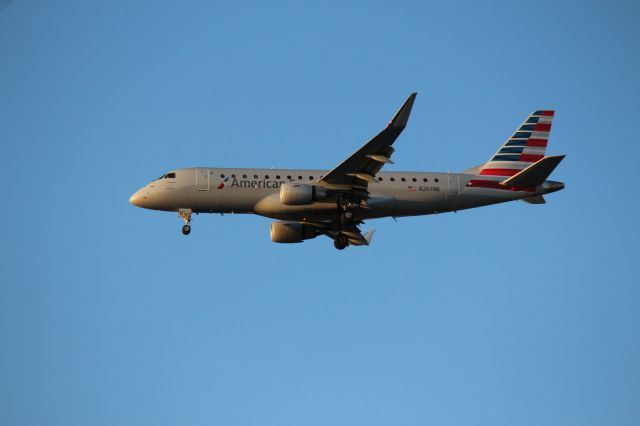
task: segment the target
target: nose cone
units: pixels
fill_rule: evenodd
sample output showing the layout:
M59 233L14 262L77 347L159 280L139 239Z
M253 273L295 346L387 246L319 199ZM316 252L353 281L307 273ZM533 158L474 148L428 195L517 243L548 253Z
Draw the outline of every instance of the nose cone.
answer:
M564 189L565 187L564 183L560 182L552 181L545 181L541 186L544 193L550 193L558 191Z
M143 197L141 193L141 190L137 190L129 199L129 203L133 205L138 207L142 207L143 199Z

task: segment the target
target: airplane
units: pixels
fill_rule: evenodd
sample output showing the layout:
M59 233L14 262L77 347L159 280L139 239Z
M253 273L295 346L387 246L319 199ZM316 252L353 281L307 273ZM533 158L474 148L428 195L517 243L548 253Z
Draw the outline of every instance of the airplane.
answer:
M530 114L487 162L459 173L395 171L380 172L385 164L392 164L393 144L407 124L417 93L412 93L382 131L332 170L262 169L198 167L172 170L147 184L132 195L128 202L140 208L176 212L185 222L181 232L187 236L191 231L192 213L234 213L255 214L278 220L270 226L271 241L278 243L298 243L323 235L333 239L335 248L341 250L349 246L365 246L371 243L373 230L363 234L359 227L368 219L425 215L456 211L516 200L521 200L531 204L545 204L544 195L563 189L565 184L547 179L565 156L544 156L554 114L553 110L539 110Z

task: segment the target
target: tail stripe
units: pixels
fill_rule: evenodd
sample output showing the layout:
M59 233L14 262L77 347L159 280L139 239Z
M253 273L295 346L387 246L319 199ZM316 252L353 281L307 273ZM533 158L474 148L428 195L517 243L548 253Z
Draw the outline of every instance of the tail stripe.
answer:
M511 137L519 139L520 138L525 138L525 139L530 137L532 133L530 132L517 132Z
M530 154L522 154L519 161L527 162L531 162L532 163L538 161L543 158L544 158L544 155Z
M530 138L526 144L526 146L542 147L546 147L547 145L547 139L536 139Z
M497 155L493 157L492 162L497 161L520 161L520 155Z
M483 179L472 180L467 186L503 189L498 183L506 178L513 176L533 163L538 161L544 157L555 111L547 110L539 110L530 115L517 129L489 161L482 166L478 174L483 176Z
M505 147L500 150L499 153L522 153L524 149L524 146L520 146L522 147Z

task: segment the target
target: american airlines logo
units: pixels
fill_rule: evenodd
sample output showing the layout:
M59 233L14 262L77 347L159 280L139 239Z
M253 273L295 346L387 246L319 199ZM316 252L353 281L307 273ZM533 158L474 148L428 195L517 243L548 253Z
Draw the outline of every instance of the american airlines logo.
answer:
M218 185L217 189L219 189L219 190L224 188L225 187L225 183L227 183L229 179L229 177L227 177Z
M263 188L276 189L280 187L285 181L257 180L240 180L233 178L230 183L230 187L243 188ZM221 189L225 188L225 184L229 182L230 178L231 177L227 177L218 185L217 189Z

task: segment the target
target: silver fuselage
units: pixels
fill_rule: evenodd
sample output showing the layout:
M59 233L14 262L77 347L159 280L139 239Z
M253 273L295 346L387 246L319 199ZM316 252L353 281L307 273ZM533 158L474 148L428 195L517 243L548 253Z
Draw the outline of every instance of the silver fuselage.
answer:
M131 196L130 202L137 206L154 210L173 211L188 209L198 213L251 213L282 220L325 220L335 217L337 209L335 200L326 200L299 206L284 205L280 202L279 189L283 183L290 182L316 183L327 171L323 170L265 169L201 168L174 169L175 178L158 179L146 185ZM366 208L357 210L357 217L363 219L423 215L460 210L542 195L562 189L564 185L558 182L546 181L537 187L522 191L468 186L470 181L478 175L462 173L408 172L380 172L368 187L370 194Z

